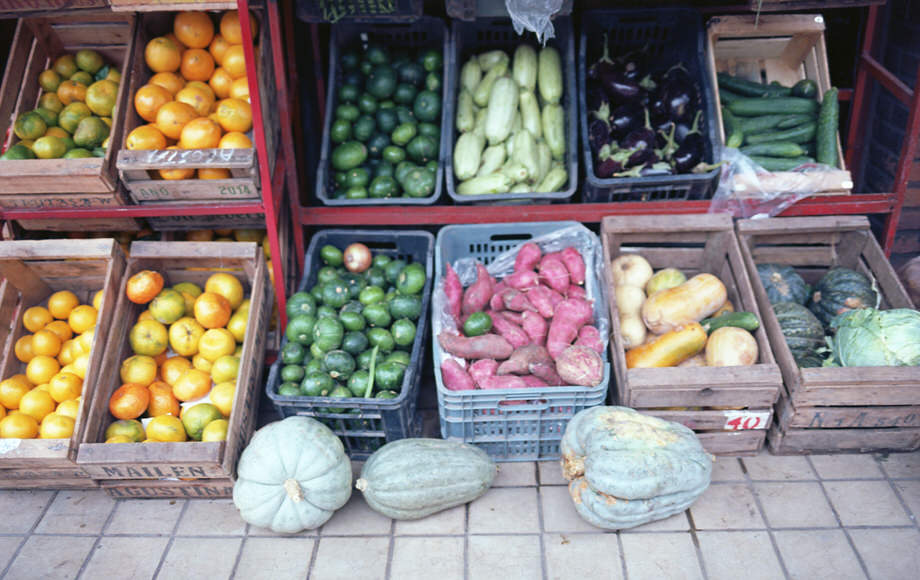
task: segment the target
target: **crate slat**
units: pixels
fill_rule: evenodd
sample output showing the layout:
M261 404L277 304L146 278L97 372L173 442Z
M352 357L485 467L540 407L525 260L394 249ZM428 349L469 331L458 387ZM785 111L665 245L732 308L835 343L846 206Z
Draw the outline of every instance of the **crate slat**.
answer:
M98 485L111 497L121 499L192 498L213 499L232 498L233 481L226 478L217 479L199 479L191 481L177 480L173 481L167 480L143 481L139 480L101 480Z

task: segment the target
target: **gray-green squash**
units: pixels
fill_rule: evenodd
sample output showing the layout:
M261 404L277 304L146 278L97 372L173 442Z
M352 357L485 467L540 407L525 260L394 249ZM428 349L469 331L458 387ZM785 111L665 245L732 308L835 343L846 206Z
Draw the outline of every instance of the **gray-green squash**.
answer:
M626 407L600 406L581 410L569 421L561 444L563 476L569 481L569 492L579 515L592 525L610 530L626 529L671 516L687 509L709 486L713 459L703 448L693 431L683 425L644 415Z
M365 463L355 487L361 491L367 504L375 511L393 519L402 520L419 519L440 511L475 500L490 488L496 473L496 466L486 453L477 447L457 442L434 439L419 438L398 440L386 444L371 455Z

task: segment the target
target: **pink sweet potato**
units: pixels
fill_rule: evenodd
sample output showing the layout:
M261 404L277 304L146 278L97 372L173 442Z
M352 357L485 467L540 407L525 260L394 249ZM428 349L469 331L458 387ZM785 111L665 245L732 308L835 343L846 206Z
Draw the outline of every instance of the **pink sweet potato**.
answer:
M533 270L539 262L543 253L536 244L532 242L527 242L521 246L515 259L514 272L519 272Z
M487 378L495 375L497 370L499 367L499 363L494 359L489 359L488 358L478 360L471 364L469 368L469 374L476 385L481 385L482 381Z
M571 284L564 295L568 298L586 298L587 294L585 288L574 284Z
M493 288L493 293L490 299L489 306L492 310L500 311L505 309L502 295L507 286L503 281L497 283Z
M557 373L555 363L551 360L535 362L529 366L530 373L534 376L544 381L549 386L563 386L566 384Z
M533 343L541 346L545 344L547 334L548 326L545 319L540 314L529 311L525 311L522 315L522 319L521 326L530 338Z
M561 293L565 292L568 288L570 284L570 279L568 271L560 258L556 256L549 255L543 257L540 262L538 269L540 276L540 280L545 282L551 288Z
M476 281L465 290L462 300L462 313L469 314L483 310L489 302L493 292L492 278L482 264L476 263L477 277Z
M516 272L503 279L503 282L509 287L524 291L538 285L539 281L537 273L531 270L524 271Z
M590 303L582 299L566 299L558 305L548 331L546 346L551 356L555 359L575 340L581 327L593 321L593 311Z
M545 381L533 375L525 375L520 377L526 384L530 388L538 388L545 387L549 386Z
M575 345L578 346L587 346L599 354L603 354L604 350L603 343L599 331L595 326L589 325L585 325L579 330Z
M524 346L531 342L530 338L522 328L507 319L499 312L490 311L488 313L492 319L493 330L503 337L516 348Z
M472 378L468 372L454 359L450 358L446 358L440 365L444 385L447 389L456 391L463 390L474 390L476 387Z
M580 285L585 283L586 267L584 261L578 250L571 246L564 249L560 254L561 259L569 274L570 280L573 284Z
M513 375L505 375L499 376L486 377L480 384L480 389L504 389L527 388L527 383L520 377Z
M535 345L528 345L517 348L508 359L500 364L497 369L496 374L500 375L513 374L521 375L530 374L530 366L537 363L551 361L549 354L544 347Z
M504 310L500 312L502 316L511 322L519 326L521 326L523 322L523 316L521 312L516 312L508 310ZM530 312L529 310L524 312Z
M556 293L546 286L541 284L527 291L527 297L538 313L545 318L552 318L555 307L552 295Z
M461 306L463 291L462 285L456 272L448 262L446 265L446 272L444 282L444 291L447 298L449 311L455 322L459 323L461 311Z
M501 294L503 301L504 309L518 312L522 312L526 310L536 311L536 309L531 303L525 294L512 288L506 288Z
M443 331L438 334L438 341L442 349L455 356L466 359L492 358L502 360L507 359L512 353L514 348L505 338L491 333L473 337L465 337L458 334Z
M603 361L600 355L592 349L585 346L570 346L563 351L556 360L556 369L562 379L571 385L584 386L597 386L603 381Z

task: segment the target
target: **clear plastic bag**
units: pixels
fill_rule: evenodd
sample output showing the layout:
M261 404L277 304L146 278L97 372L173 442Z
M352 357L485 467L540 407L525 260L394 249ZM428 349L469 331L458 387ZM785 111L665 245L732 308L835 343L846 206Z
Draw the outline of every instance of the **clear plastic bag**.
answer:
M533 31L536 35L539 42L544 43L555 36L551 17L561 9L564 0L505 0L505 4L517 34L522 34L525 29Z

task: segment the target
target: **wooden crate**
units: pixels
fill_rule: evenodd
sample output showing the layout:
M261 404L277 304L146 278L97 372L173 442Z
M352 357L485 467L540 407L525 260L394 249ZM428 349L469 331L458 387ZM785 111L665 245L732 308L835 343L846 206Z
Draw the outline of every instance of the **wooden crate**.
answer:
M125 110L129 105L128 74L132 65L135 18L132 14L115 14L105 11L20 19L15 33L0 92L0 134L4 150L18 140L12 132L12 125L18 115L36 108L41 92L37 77L61 54L86 48L95 50L102 54L106 62L118 67L122 74L111 131L110 145L104 158L31 160L5 160L0 163L0 207L34 208L51 207L90 207L123 204L125 200L118 191L115 158L120 148L124 131Z
M168 10L235 10L238 4L234 1L188 0L107 0L113 11L125 11L144 12Z
M118 152L117 165L119 174L132 200L140 204L148 204L181 201L207 204L261 200L259 167L255 148L245 149L215 149L135 151L124 149ZM251 83L251 90L259 90L262 97L263 122L270 163L273 167L277 143L278 112L275 98L276 92L270 46L268 22L259 21L259 43L256 47L258 82ZM144 57L144 47L153 38L172 31L173 13L151 12L139 17L129 95L133 95L155 74L147 67ZM227 179L209 180L190 179L178 180L153 179L152 174L158 169L188 169L192 168L224 168L230 171L231 177ZM137 114L133 105L129 104L123 129L124 137L137 127L148 123ZM255 141L251 130L248 135Z
M754 454L762 447L772 416L772 408L782 386L782 378L769 346L765 331L761 328L754 332L760 352L758 364L745 367L688 367L627 369L617 306L610 291L611 353L617 385L616 403L687 425L696 431L707 450L719 454ZM622 253L639 253L655 268L678 267L689 277L705 271L716 276L726 285L729 298L737 310L759 313L729 215L723 214L673 216L614 216L604 218L600 227L608 287L613 287L609 263Z
M86 472L75 465L70 468L60 468L0 469L0 489L95 489L99 487L99 483L90 477Z
M784 384L783 396L776 408L776 424L770 435L770 450L780 454L822 452L909 450L920 448L920 371L915 367L798 368L790 352L756 271L756 263L777 263L793 266L807 283L815 284L831 266L842 266L857 270L874 280L882 297L880 308L913 308L912 303L870 230L868 220L860 215L804 218L777 218L738 221L737 228L742 252L774 354L782 372Z
M124 278L119 291L114 324L107 347L105 369L93 399L86 431L78 449L77 464L93 477L102 480L141 480L134 483L141 486L166 479L225 480L234 476L238 457L253 431L262 384L262 372L267 329L271 308L271 298L266 263L260 247L253 243L207 242L134 242L131 247ZM228 438L222 442L201 442L104 444L104 431L113 420L108 411L109 396L121 385L119 370L121 361L133 354L128 341L129 330L146 306L134 304L125 297L125 283L131 275L145 269L157 270L164 276L167 287L185 280L203 286L207 278L218 269L224 269L239 278L252 304L244 340L233 410L229 419Z
M114 498L137 499L189 498L209 499L232 498L233 482L230 478L219 479L175 480L101 480L98 485L110 496Z
M777 81L789 87L806 78L816 81L821 98L831 86L824 34L824 20L820 15L762 14L758 15L730 15L713 17L709 22L707 32L707 55L713 86L718 87L716 74L722 72L757 82ZM846 169L838 130L837 147L839 172L816 172L804 190L830 194L848 194L853 187L852 175ZM773 172L772 177L761 175L757 177L763 185L785 181L790 177L784 172ZM736 176L735 183L736 195L742 196L747 190L756 191L755 187ZM716 112L720 134L725 142L720 99L716 91ZM798 181L803 179L802 175L796 175ZM789 188L777 186L781 191Z
M113 239L86 240L3 241L0 245L0 277L5 278L0 285L0 344L3 348L0 364L0 377L5 378L25 371L25 364L15 358L14 343L27 332L22 325L22 315L30 306L45 305L50 294L59 290L71 290L85 303L91 303L94 295L100 289L104 290L102 306L99 313L73 436L68 439L0 439L0 486L8 487L13 479L16 487L46 488L48 481L60 479L62 485L73 479L90 480L89 475L74 463L78 445L87 425L91 399L103 373L103 357L116 303L116 293L125 269L125 255ZM36 473L35 477L22 481L25 473Z
M93 8L105 8L108 4L108 0L0 0L0 13L7 14L19 14L32 13L42 11L47 12L56 11L83 10Z
M247 214L201 215L188 215L153 217L146 218L147 223L156 231L181 231L201 229L225 229L230 228L234 229L251 228L261 229L265 227L265 214L245 213ZM160 203L170 203L168 202L156 202Z

